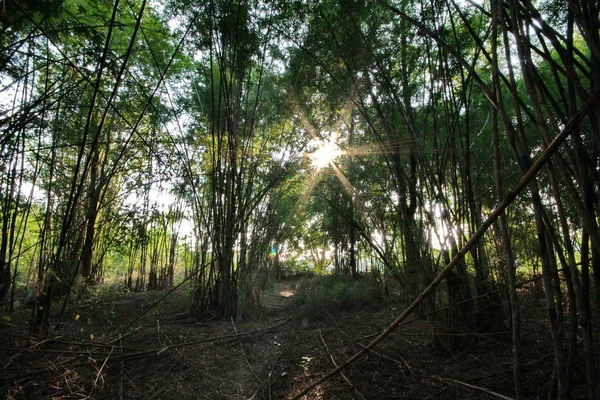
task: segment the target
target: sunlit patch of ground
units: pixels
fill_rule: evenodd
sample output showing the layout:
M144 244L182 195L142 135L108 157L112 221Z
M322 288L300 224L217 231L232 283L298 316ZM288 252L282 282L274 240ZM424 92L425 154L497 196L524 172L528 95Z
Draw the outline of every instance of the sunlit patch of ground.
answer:
M294 297L295 292L294 290L287 289L279 292L279 295L286 298L291 298L293 295Z

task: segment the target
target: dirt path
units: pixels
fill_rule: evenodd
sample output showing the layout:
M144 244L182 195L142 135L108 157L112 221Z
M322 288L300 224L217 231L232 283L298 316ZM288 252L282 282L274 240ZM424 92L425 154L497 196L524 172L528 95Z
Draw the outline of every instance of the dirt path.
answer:
M267 309L271 313L275 312L279 310L284 309L295 294L296 293L295 288L296 281L279 281L274 284L273 290L268 291L264 294L262 299L262 303Z
M144 398L176 399L187 398L212 399L270 399L270 377L282 371L274 371L285 344L286 331L291 328L284 324L276 329L236 339L210 342L196 346L186 347L179 351L170 351L169 356L156 361L151 371L146 367L138 364L129 366L129 375L132 382L150 381L140 397L134 385L129 385L130 390L125 397ZM178 337L180 341L191 341L243 333L262 330L280 323L290 315L285 308L295 293L293 288L294 282L276 282L273 289L263 293L261 300L267 312L267 318L260 320L234 322L215 320L203 323L183 324L171 324L164 321L162 331L165 336Z
M263 292L261 300L267 311L265 318L248 321L228 321L206 318L200 320L186 315L189 308L189 298L182 292L176 292L128 329L129 323L155 303L162 293L132 293L117 299L90 307L74 309L59 335L50 334L43 337L31 337L25 326L0 330L0 336L13 351L0 355L0 359L3 369L0 373L0 397L10 399L83 398L108 399L270 399L271 377L282 372L275 367L285 345L286 332L292 329L289 321L282 324L290 316L286 306L294 294L293 282L277 282L273 289ZM272 330L264 330L275 325L280 325Z
M228 365L227 371L223 375L223 383L236 388L235 393L215 392L213 398L223 395L222 399L266 399L271 398L271 382L273 375L283 373L275 369L286 343L286 334L290 328L288 324L277 329L232 342L233 346L223 351L223 355L227 353ZM265 292L260 300L267 312L268 317L263 321L236 324L238 332L247 331L251 329L264 329L278 324L290 317L286 308L295 293L294 282L284 281L275 283L273 289Z

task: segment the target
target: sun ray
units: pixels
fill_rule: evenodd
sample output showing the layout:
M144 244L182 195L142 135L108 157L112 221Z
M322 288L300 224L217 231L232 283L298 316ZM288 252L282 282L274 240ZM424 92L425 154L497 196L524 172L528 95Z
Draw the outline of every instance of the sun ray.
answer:
M306 193L304 197L304 200L309 199L312 194L313 191L318 179L319 174L319 170L314 170L311 175Z
M353 186L335 162L332 162L332 164L333 170L337 177L339 181L340 181L351 197L354 197L356 194L355 188Z
M340 111L340 115L335 123L332 128L333 131L339 131L344 123L345 124L347 120L351 118L352 114L352 110L354 106L354 104L350 96L348 96L345 102Z
M312 124L308 119L303 109L298 102L297 98L292 88L289 91L289 98L288 100L294 110L297 114L300 119L301 123L313 140L319 140L315 127Z
M353 206L363 215L367 218L373 220L373 216L369 211L364 200L350 182L344 173L337 165L335 162L332 162L332 166L335 174L338 179L342 184L352 199Z
M345 150L345 154L352 156L365 156L389 154L401 153L405 153L410 151L413 139L395 139L393 140L388 140L381 143L371 143Z
M291 214L294 214L304 207L307 202L310 198L318 180L319 174L319 170L314 170L311 174L311 176L307 179L306 190L303 196L299 197L292 208Z

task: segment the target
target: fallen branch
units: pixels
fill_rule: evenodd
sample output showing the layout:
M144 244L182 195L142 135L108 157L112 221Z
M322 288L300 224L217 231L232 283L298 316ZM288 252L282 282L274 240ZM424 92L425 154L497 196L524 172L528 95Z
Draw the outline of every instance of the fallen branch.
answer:
M440 381L447 382L457 384L463 386L483 392L494 397L496 397L505 400L514 400L511 398L503 395L496 392L490 390L486 388L470 384L460 381L454 379L437 377Z
M293 316L293 314L284 320L272 326L243 333L239 334L227 335L203 339L182 343L171 345L158 350L150 350L138 353L150 354L153 353L159 354L167 350L175 348L183 347L187 347L203 343L242 337L265 332L276 328L288 322Z
M132 330L131 330L123 335L119 334L119 337L109 342L109 344L112 344L116 342L120 341L125 338L136 332L143 327L142 326L138 326L138 327Z
M334 367L338 367L338 366L329 349L321 333L321 330L319 330L319 335L322 343ZM366 400L366 398L360 392L349 380L342 371L340 374L347 384L355 391L358 396L364 400Z
M258 377L256 373L250 364L248 359L242 342L241 339L238 334L234 321L233 317L231 317L231 321L234 332L238 339L238 341L240 345L243 357L249 369L252 373L258 383L260 383L260 379Z
M108 354L100 368L98 370L91 390L89 396L91 399L94 390L97 386L98 381L105 366L108 360L114 349L111 349L111 352Z
M58 336L54 338L49 338L36 343L29 348L32 349L44 343L51 341L56 341L61 338L62 338L62 336Z

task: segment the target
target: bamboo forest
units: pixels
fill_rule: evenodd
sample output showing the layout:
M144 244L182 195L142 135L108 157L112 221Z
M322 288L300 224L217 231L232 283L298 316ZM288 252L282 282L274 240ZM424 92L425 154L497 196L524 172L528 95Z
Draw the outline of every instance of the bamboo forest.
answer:
M600 399L600 1L590 0L2 0L0 8L0 398L15 399Z

